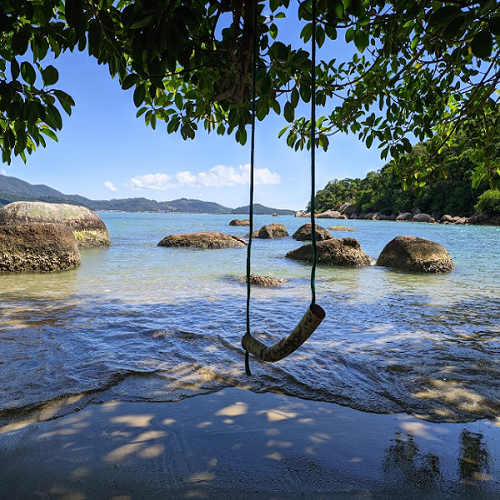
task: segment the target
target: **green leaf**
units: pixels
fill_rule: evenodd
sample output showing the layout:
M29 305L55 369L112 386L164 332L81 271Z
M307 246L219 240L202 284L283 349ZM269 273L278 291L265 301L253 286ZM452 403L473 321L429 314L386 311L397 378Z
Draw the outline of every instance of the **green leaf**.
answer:
M148 26L151 22L155 16L153 15L149 15L133 23L130 27L132 29L139 29Z
M491 54L493 46L493 41L491 33L487 30L483 30L476 35L475 36L471 43L471 49L474 55L478 57L483 59L488 58Z
M267 94L270 90L272 85L272 82L270 76L266 73L264 77L260 86L260 91L261 95Z
M11 62L11 75L13 80L15 80L18 78L20 71L20 67L16 59L14 58Z
M272 39L274 40L276 39L278 34L278 29L277 27L274 23L269 26L269 33Z
M36 74L34 69L32 65L25 61L21 63L21 74L24 80L30 85L34 84L36 80Z
M89 54L97 56L99 55L101 42L101 27L98 21L94 20L89 21L88 34L88 40Z
M137 107L138 107L144 102L145 96L145 92L146 92L144 84L139 84L134 91L133 97L133 101L136 106Z
M279 7L281 2L279 1L281 0L270 0L269 5L270 8L272 12L276 11Z
M55 106L51 105L50 104L47 108L48 116L46 116L46 120L48 123L48 117L50 117L52 121L52 128L54 128L58 130L62 129L62 118L58 110Z
M284 109L284 116L285 120L289 122L293 122L295 114L295 110L293 106L288 100L285 104Z
M447 5L436 10L431 16L429 20L429 25L433 26L442 27L446 26L456 17L462 14L461 8L451 5Z
M312 33L312 23L309 23L305 25L301 31L300 36L300 38L304 40L305 44L306 43L311 39Z
M492 34L496 36L500 36L500 16L494 16L496 17L491 17L488 22L488 27Z
M344 5L342 1L343 0L327 0L327 10L337 18L342 18L344 14Z
M271 48L273 53L275 54L275 56L278 60L285 61L288 59L288 55L290 51L282 42L277 41L273 44Z
M129 89L136 84L139 79L139 75L133 73L128 75L124 78L124 79L122 83L122 89L125 90Z
M58 138L54 131L47 127L41 127L40 129L41 133L45 134L47 136L56 142L58 142Z
M56 68L55 67L50 65L51 66L47 66L43 71L42 69L42 75L43 81L45 85L54 85L59 79L59 74Z
M355 31L353 27L351 27L346 31L345 36L345 40L348 44L349 43L354 40L355 35Z
M66 0L65 5L65 14L66 20L69 26L75 29L78 34L83 34L86 25L84 15L83 4L81 0Z
M355 34L354 38L354 42L358 51L362 53L368 45L369 41L368 36L364 31L358 30Z
M322 26L320 25L318 25L316 31L316 40L317 46L321 48L323 45L325 41L325 32Z

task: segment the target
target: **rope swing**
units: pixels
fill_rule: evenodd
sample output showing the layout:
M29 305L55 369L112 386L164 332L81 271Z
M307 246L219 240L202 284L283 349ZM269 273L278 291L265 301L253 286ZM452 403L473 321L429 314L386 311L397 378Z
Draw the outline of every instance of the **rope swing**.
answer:
M258 51L257 34L257 14L258 8L255 9L254 20L252 95L251 144L250 181L249 226L250 231L247 252L246 272L247 290L246 315L246 331L242 340L242 346L245 350L245 369L247 376L251 376L249 361L249 352L263 361L274 362L281 360L295 351L310 337L325 317L325 312L316 302L315 277L316 272L317 254L315 223L315 153L316 143L315 139L316 131L315 104L316 76L315 68L316 64L316 0L312 0L312 43L311 58L312 62L311 73L311 136L310 140L311 148L311 199L310 203L312 251L313 255L313 262L311 272L311 303L306 312L295 328L290 334L271 346L266 345L251 335L250 328L251 265L251 251L253 236L254 175L255 126L256 106L256 76Z

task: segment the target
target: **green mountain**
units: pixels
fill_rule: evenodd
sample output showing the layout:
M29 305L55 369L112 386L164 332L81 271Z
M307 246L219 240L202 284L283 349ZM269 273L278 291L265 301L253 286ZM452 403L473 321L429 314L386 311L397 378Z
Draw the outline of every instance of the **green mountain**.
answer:
M40 201L52 203L65 203L81 205L96 211L116 211L131 212L184 213L233 214L249 214L248 206L235 209L229 208L213 202L207 202L199 200L182 198L177 200L161 202L144 198L135 198L104 200L93 200L77 195L66 195L45 185L33 185L16 178L0 174L0 207L15 201ZM265 214L292 215L296 212L290 210L281 210L267 207L258 204L254 206L254 214Z
M287 209L277 209L264 206L260 204L254 204L254 208L253 211L255 215L274 215L272 214L281 215L295 215L296 211L291 210ZM241 207L234 209L229 213L236 214L249 214L249 205Z

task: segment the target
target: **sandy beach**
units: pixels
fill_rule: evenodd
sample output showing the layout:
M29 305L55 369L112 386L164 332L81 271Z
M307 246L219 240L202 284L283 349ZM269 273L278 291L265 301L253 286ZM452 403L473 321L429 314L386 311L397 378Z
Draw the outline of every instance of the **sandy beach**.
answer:
M309 401L269 393L261 394L233 388L172 403L128 403L116 402L90 405L63 417L41 422L18 422L5 425L0 431L1 466L0 470L1 500L57 499L62 500L251 499L285 500L294 499L498 499L500 495L500 441L499 422L483 421L466 424L433 424L404 415L380 415L364 413L332 404Z

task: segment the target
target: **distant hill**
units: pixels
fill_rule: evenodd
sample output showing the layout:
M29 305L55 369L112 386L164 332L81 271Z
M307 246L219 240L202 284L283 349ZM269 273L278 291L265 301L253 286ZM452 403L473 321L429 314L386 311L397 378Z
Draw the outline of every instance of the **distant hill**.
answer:
M150 212L167 213L198 213L221 214L249 214L249 206L234 209L212 202L207 202L199 200L182 198L177 200L161 202L144 198L135 198L104 200L93 200L77 195L66 195L45 185L33 185L16 178L0 174L0 207L15 201L40 201L52 203L65 203L81 205L96 211ZM295 211L275 209L256 204L254 208L254 214L263 214L294 215Z
M264 206L260 204L254 204L254 208L253 211L255 215L270 215L274 214L281 215L295 215L296 211L291 210L287 209L277 209ZM249 214L249 205L241 207L234 209L229 213L236 214Z

